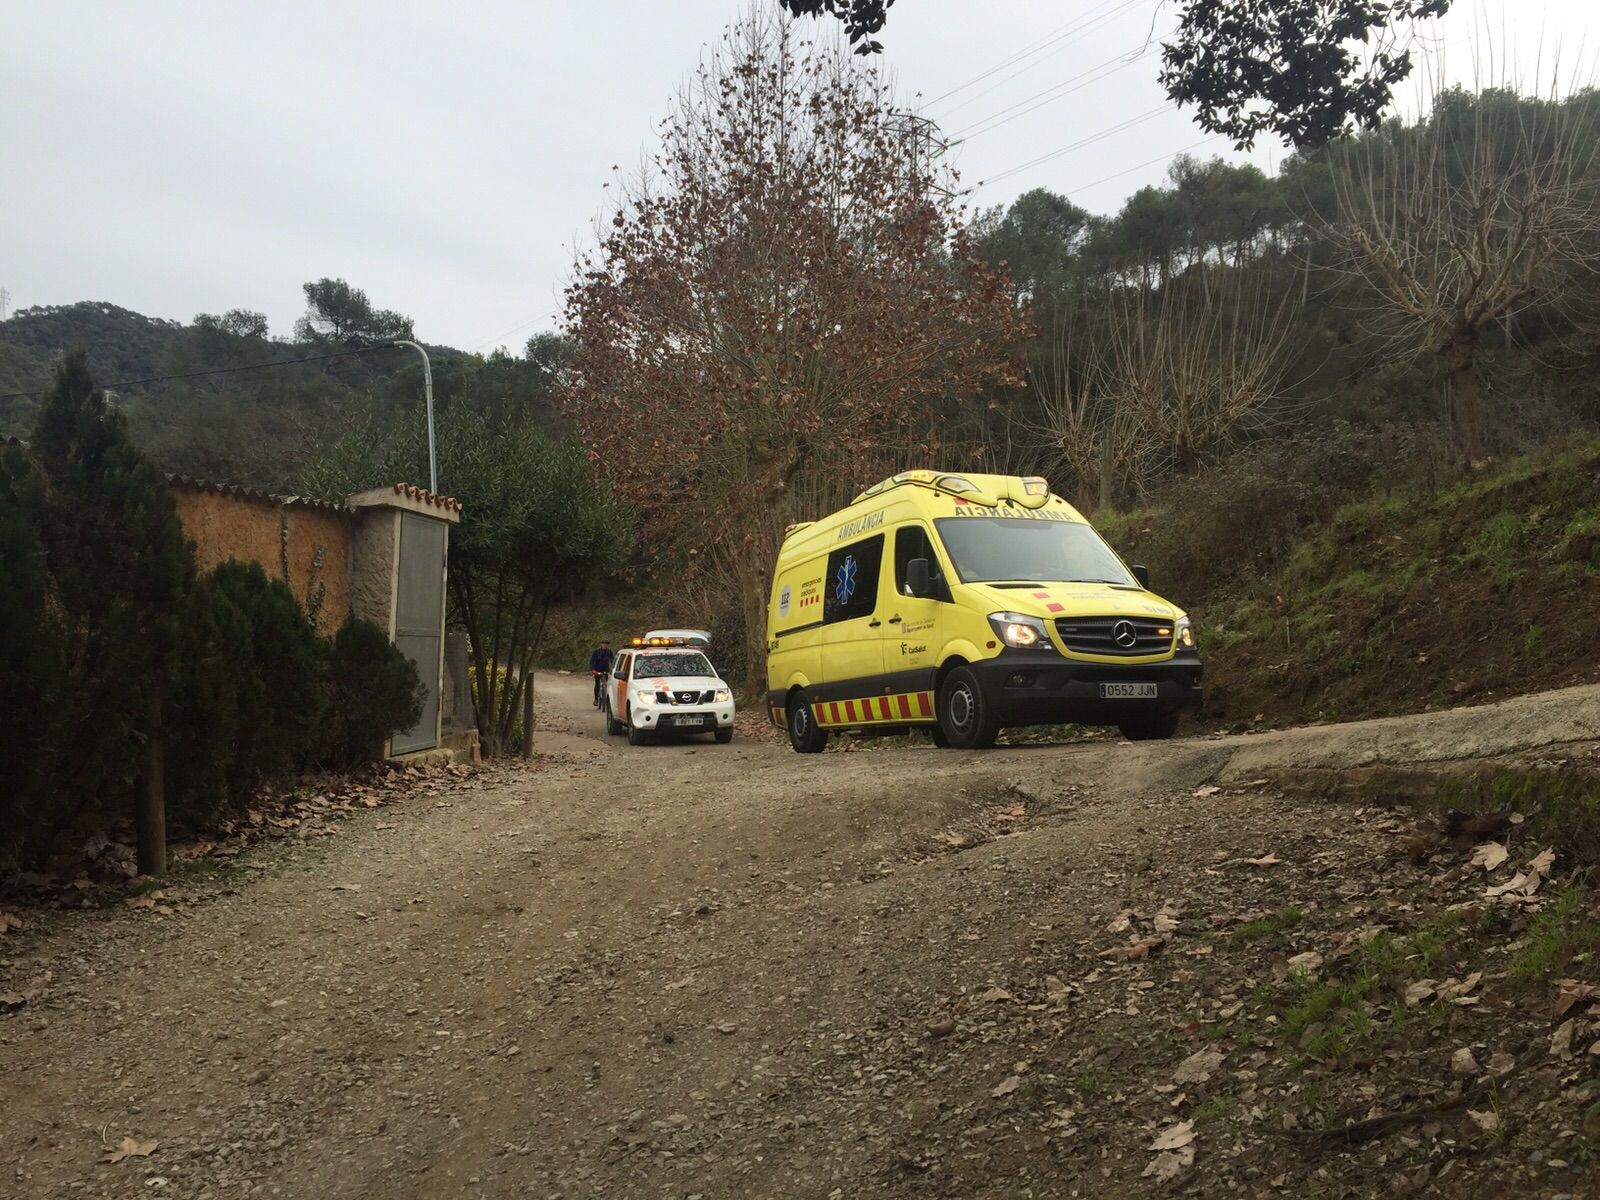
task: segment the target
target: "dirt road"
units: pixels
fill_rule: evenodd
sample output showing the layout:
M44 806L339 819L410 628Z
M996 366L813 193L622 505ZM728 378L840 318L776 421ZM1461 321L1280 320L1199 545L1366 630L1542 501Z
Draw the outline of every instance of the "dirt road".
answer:
M1196 1031L1281 968L1244 948L1234 976L1213 969L1230 950L1211 931L1289 903L1381 907L1372 880L1393 869L1392 816L1333 804L1313 814L1234 771L1232 788L1195 797L1242 750L1258 755L1270 738L1030 747L966 754L894 745L807 757L758 741L634 748L603 735L582 679L550 678L544 692L542 764L360 816L339 837L265 856L167 917L128 909L44 916L0 946L13 977L50 967L50 992L0 1021L0 1195L17 1197L872 1196L1144 1195L1158 1187L1156 1137L1195 1112L1207 1085L1174 1086L1174 1070L1205 1044ZM1386 1158L1364 1174L1297 1148L1270 1086L1272 1045L1226 1034L1230 1116L1213 1130L1199 1119L1199 1164L1169 1186L1207 1193L1360 1195L1394 1169ZM1488 721L1521 748L1600 732ZM159 1143L150 1156L101 1162L124 1136ZM1513 1177L1488 1168L1464 1191L1492 1196ZM1600 701L1583 693L1583 721L1600 726Z

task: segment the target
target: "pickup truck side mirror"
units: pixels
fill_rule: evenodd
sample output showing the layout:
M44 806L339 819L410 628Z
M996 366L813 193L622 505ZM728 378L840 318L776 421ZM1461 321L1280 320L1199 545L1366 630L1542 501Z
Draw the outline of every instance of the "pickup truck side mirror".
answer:
M1132 565L1131 572L1142 589L1149 590L1150 586L1150 580L1148 568L1143 565Z
M912 596L926 598L932 593L929 561L925 558L915 558L908 561L906 567L907 585Z

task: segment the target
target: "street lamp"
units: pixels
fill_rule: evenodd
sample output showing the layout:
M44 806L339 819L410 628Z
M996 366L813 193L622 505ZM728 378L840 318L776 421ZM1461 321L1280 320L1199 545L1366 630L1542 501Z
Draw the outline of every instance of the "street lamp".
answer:
M405 340L396 340L390 344L399 347L409 347L421 354L423 366L425 394L430 482L429 491L438 493L435 441L433 396L430 358L423 346L413 341Z

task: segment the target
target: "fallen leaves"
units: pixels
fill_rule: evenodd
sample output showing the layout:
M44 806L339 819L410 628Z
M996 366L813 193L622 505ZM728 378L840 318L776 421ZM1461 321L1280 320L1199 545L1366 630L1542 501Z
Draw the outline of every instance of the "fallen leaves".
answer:
M1574 1018L1567 1018L1551 1035L1549 1045L1549 1053L1551 1057L1565 1061L1573 1057L1573 1043L1576 1025Z
M47 990L53 979L53 972L46 971L39 975L28 985L19 990L0 992L0 1009L19 1008L37 998Z
M976 1001L980 1003L1016 1002L1014 995L1005 989L994 985L976 997Z
M1529 860L1526 870L1518 871L1509 881L1486 888L1484 897L1492 899L1503 898L1512 901L1520 901L1534 894L1551 872L1556 856L1553 850L1548 848Z
M24 926L21 919L5 911L0 911L0 937L4 936L12 929L20 929Z
M1185 1121L1169 1127L1157 1135L1148 1148L1159 1153L1143 1170L1142 1177L1154 1179L1158 1183L1170 1182L1194 1164L1195 1155L1193 1121Z
M1494 871L1506 861L1509 852L1504 844L1497 842L1484 842L1475 847L1471 860L1472 865L1482 867L1486 873Z
M1600 995L1600 986L1571 979L1556 980L1557 993L1552 1015L1553 1019L1560 1021L1575 1007Z
M1436 998L1441 1002L1462 1006L1478 1004L1478 998L1469 994L1477 987L1483 976L1482 971L1475 971L1460 979L1452 977L1441 981L1425 978L1414 981L1406 987L1404 995L1406 1007L1413 1007L1431 998Z
M148 1158L158 1147L160 1143L156 1140L141 1141L132 1137L124 1137L116 1147L106 1147L101 1161L108 1164L117 1163L129 1158Z
M337 883L330 886L329 890L351 892L358 892L362 891L362 885L353 883Z
M1492 1136L1497 1136L1504 1130L1500 1115L1496 1112L1491 1110L1486 1111L1468 1110L1467 1115L1482 1133Z
M1219 862L1213 867L1206 867L1206 874L1217 874L1225 869L1238 866L1269 867L1280 865L1282 861L1273 851L1258 857L1245 857L1229 859Z
M1225 1059L1225 1053L1217 1049L1203 1049L1192 1054L1182 1062L1174 1072L1172 1078L1176 1084L1194 1084L1203 1083L1210 1079Z
M1469 1076L1478 1074L1481 1069L1470 1047L1461 1047L1452 1054L1450 1062L1451 1071L1455 1074Z
M1020 1087L1021 1079L1019 1075L1011 1075L989 1091L992 1098L1001 1098L1014 1092Z

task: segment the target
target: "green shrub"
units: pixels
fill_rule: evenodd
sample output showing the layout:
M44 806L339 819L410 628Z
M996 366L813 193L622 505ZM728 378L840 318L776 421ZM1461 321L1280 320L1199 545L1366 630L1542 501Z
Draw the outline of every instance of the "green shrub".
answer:
M411 661L390 642L383 631L369 621L351 619L338 631L329 650L327 668L327 715L323 727L319 760L326 767L341 769L382 757L385 739L396 730L411 728L420 718L427 694Z

